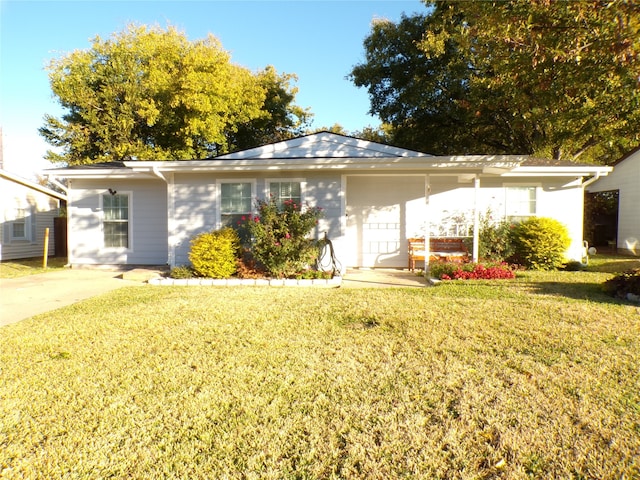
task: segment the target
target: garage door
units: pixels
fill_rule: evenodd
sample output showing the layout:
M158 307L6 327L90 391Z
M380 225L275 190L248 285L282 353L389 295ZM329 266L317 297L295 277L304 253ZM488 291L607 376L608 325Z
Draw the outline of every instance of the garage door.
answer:
M348 267L371 267L404 268L407 264L407 238L421 234L424 217L424 191L425 181L424 176L351 176L347 178L347 199L346 203L347 223L347 237L352 254L349 256Z

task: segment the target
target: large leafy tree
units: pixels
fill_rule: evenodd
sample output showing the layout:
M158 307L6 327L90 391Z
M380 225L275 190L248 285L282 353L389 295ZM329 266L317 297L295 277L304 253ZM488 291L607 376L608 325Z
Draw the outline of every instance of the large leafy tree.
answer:
M261 141L271 135L280 137L295 133L300 123L304 123L310 114L294 104L295 90L290 84L295 78L290 75L278 75L271 67L255 74L244 68L231 63L229 54L223 50L218 40L211 35L202 40L189 41L184 34L173 28L164 29L132 25L106 40L96 37L90 49L77 51L52 61L49 67L52 90L65 111L61 119L48 115L40 132L51 145L58 147L61 152L47 151L47 158L53 162L63 162L71 165L130 159L159 160L204 158ZM260 138L251 138L251 127L260 121L260 129L253 133Z
M259 115L251 121L239 124L236 128L230 130L227 135L227 144L231 150L240 150L284 140L304 134L312 116L308 109L295 105L294 102L298 89L292 85L298 78L292 74L278 74L273 66L269 66L255 76L265 94L265 98Z
M389 124L394 143L434 153L529 153L563 160L608 163L640 141L640 6L637 2L621 0L568 2L549 0L514 0L510 1L456 1L426 2L425 13L402 18L399 22L377 21L365 41L366 60L352 69L351 77L356 85L368 88L372 112Z

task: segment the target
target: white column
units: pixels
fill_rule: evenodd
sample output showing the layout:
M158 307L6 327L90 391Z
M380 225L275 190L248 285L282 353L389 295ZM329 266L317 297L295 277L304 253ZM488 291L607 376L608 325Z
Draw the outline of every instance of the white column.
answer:
M430 250L430 188L429 175L427 174L425 177L424 193L425 197L425 218L424 222L425 240L425 247L424 258L425 256L424 274L427 280L430 276L429 264Z
M474 179L474 217L473 238L473 242L472 261L477 263L479 258L479 231L480 227L479 208L479 199L480 179L478 174L475 174Z

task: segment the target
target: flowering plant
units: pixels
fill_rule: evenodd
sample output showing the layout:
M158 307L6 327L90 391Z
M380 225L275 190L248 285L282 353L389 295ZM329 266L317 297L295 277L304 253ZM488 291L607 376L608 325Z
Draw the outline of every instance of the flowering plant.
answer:
M492 264L488 265L468 263L466 264L442 263L430 264L431 275L442 280L455 280L500 279L511 279L515 278L515 274L508 264Z
M245 225L251 237L253 255L264 267L269 274L277 278L292 277L307 269L315 263L319 252L317 242L307 237L322 217L322 208L303 206L292 200L285 200L280 207L272 195L268 200L257 200L257 215L246 219Z

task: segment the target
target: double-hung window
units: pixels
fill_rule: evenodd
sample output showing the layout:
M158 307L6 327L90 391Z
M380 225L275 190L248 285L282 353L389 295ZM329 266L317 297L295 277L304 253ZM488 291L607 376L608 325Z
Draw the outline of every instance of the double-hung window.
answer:
M225 182L220 184L220 222L222 227L228 227L237 228L242 222L242 218L251 215L252 211L252 182Z
M269 194L280 208L288 201L301 206L302 198L302 181L298 180L272 180L268 182L269 190Z
M130 195L126 194L106 194L102 196L103 210L103 218L104 246L108 248L129 248L130 241L129 236L130 208Z
M506 218L511 221L522 221L529 217L536 215L536 199L537 187L533 186L508 186L504 189L506 194L505 205L506 210L505 212Z
M27 240L27 217L26 213L24 209L15 209L15 217L11 225L11 240Z
M14 208L9 208L3 212L0 212L0 220L4 219L3 226L3 243L8 244L13 242L36 241L36 207L24 208L19 206Z

